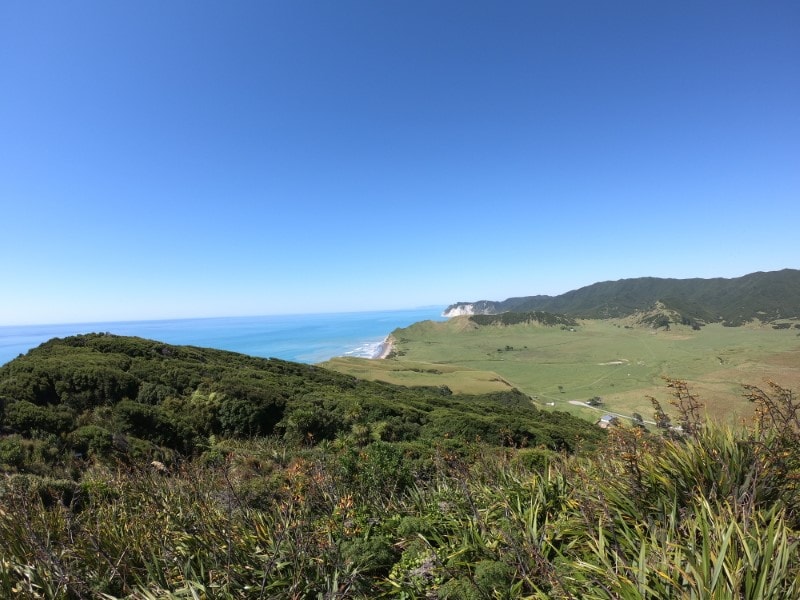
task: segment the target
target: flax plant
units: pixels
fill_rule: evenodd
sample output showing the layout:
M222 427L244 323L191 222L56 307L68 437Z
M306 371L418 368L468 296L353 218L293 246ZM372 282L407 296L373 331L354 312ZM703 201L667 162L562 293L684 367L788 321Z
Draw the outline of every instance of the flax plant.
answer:
M638 428L612 427L605 444L589 454L566 456L536 448L521 450L447 441L422 452L418 446L372 442L353 448L343 444L288 447L273 439L215 443L204 458L172 464L166 473L130 466L90 466L76 482L15 474L0 478L0 597L49 600L288 599L436 598L441 600L558 599L762 599L800 597L800 558L797 497L798 433L794 396L781 388L747 389L764 412L752 427L734 428L697 420L697 400L685 387L675 386L683 428L665 436Z

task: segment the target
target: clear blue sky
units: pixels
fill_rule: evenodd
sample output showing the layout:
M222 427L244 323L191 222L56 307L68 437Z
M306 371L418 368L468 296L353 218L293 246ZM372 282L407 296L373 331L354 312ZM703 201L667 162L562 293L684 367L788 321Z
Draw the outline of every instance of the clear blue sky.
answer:
M800 2L514 2L327 0L64 2L10 0L0 4L0 324L11 324L388 309L535 294L557 294L598 281L640 276L683 277L739 276L750 272L800 266Z

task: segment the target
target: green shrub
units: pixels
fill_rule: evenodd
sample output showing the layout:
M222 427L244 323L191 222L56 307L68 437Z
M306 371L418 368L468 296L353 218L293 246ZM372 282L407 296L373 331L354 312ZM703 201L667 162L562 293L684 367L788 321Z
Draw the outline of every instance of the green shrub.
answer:
M155 405L159 404L169 397L178 394L175 389L159 383L144 381L139 387L138 393L135 398L136 402L143 404Z
M45 372L31 372L23 369L28 367L19 366L13 369L6 364L5 368L9 376L0 379L0 394L17 401L27 401L39 405L53 404L60 401L56 393L53 381L49 374Z
M115 404L124 398L136 398L138 391L138 382L134 376L113 366L97 365L84 365L71 368L68 373L64 373L55 383L55 389L61 403L65 404L77 410L85 410L94 406Z
M272 434L274 428L283 416L283 407L281 402L259 397L238 396L225 394L221 397L219 407L218 416L222 433L232 436L263 436Z
M35 436L30 442L30 460L31 464L25 467L32 471L35 470L41 474L49 473L48 466L54 466L63 460L65 448L62 439L54 434L43 432L35 432Z
M109 454L113 447L113 437L111 432L104 428L96 425L89 425L80 427L72 432L69 436L69 441L73 451L92 456L105 456Z
M57 506L69 506L78 489L78 485L74 481L28 474L12 474L6 480L4 493L19 496L25 498L29 501L38 498L46 508Z
M97 477L87 478L80 482L78 489L81 496L86 502L96 502L105 503L120 499L120 491L110 480Z
M0 438L0 467L18 467L22 466L25 458L25 452L21 436L16 435Z
M16 401L10 403L6 409L6 427L12 431L23 435L30 436L36 431L42 431L56 434L68 432L72 429L74 418L74 413L66 407L60 406L40 406L27 401Z
M359 497L368 498L378 501L392 497L406 489L412 482L411 472L402 451L394 445L381 441L370 444L361 449L348 448L339 455L337 468L340 476L346 483L359 492Z
M509 565L504 562L493 560L482 560L476 563L474 576L477 587L482 591L483 595L495 598L500 597L509 597L508 592L512 585L514 577L514 569Z
M512 459L512 463L527 470L540 473L545 471L550 463L557 455L553 452L549 450L537 448L525 448L517 451Z
M359 572L370 577L387 577L392 567L399 557L399 553L393 544L391 539L380 534L346 540L342 543L341 552L345 563L357 567Z

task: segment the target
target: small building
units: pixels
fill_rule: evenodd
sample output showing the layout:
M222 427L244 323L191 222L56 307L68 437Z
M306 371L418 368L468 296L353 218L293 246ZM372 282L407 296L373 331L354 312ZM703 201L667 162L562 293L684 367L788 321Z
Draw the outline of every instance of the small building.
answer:
M606 429L611 426L617 423L618 419L615 415L607 414L595 423L598 426L603 429Z

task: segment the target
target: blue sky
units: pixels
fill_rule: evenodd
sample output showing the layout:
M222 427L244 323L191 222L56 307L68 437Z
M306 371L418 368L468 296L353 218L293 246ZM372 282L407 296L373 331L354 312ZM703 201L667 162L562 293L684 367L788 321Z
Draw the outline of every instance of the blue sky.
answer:
M598 281L634 277L736 277L750 272L800 266L800 5L796 2L577 2L257 1L11 2L0 3L0 207L2 211L0 324L15 324L389 309L536 294L557 294Z

